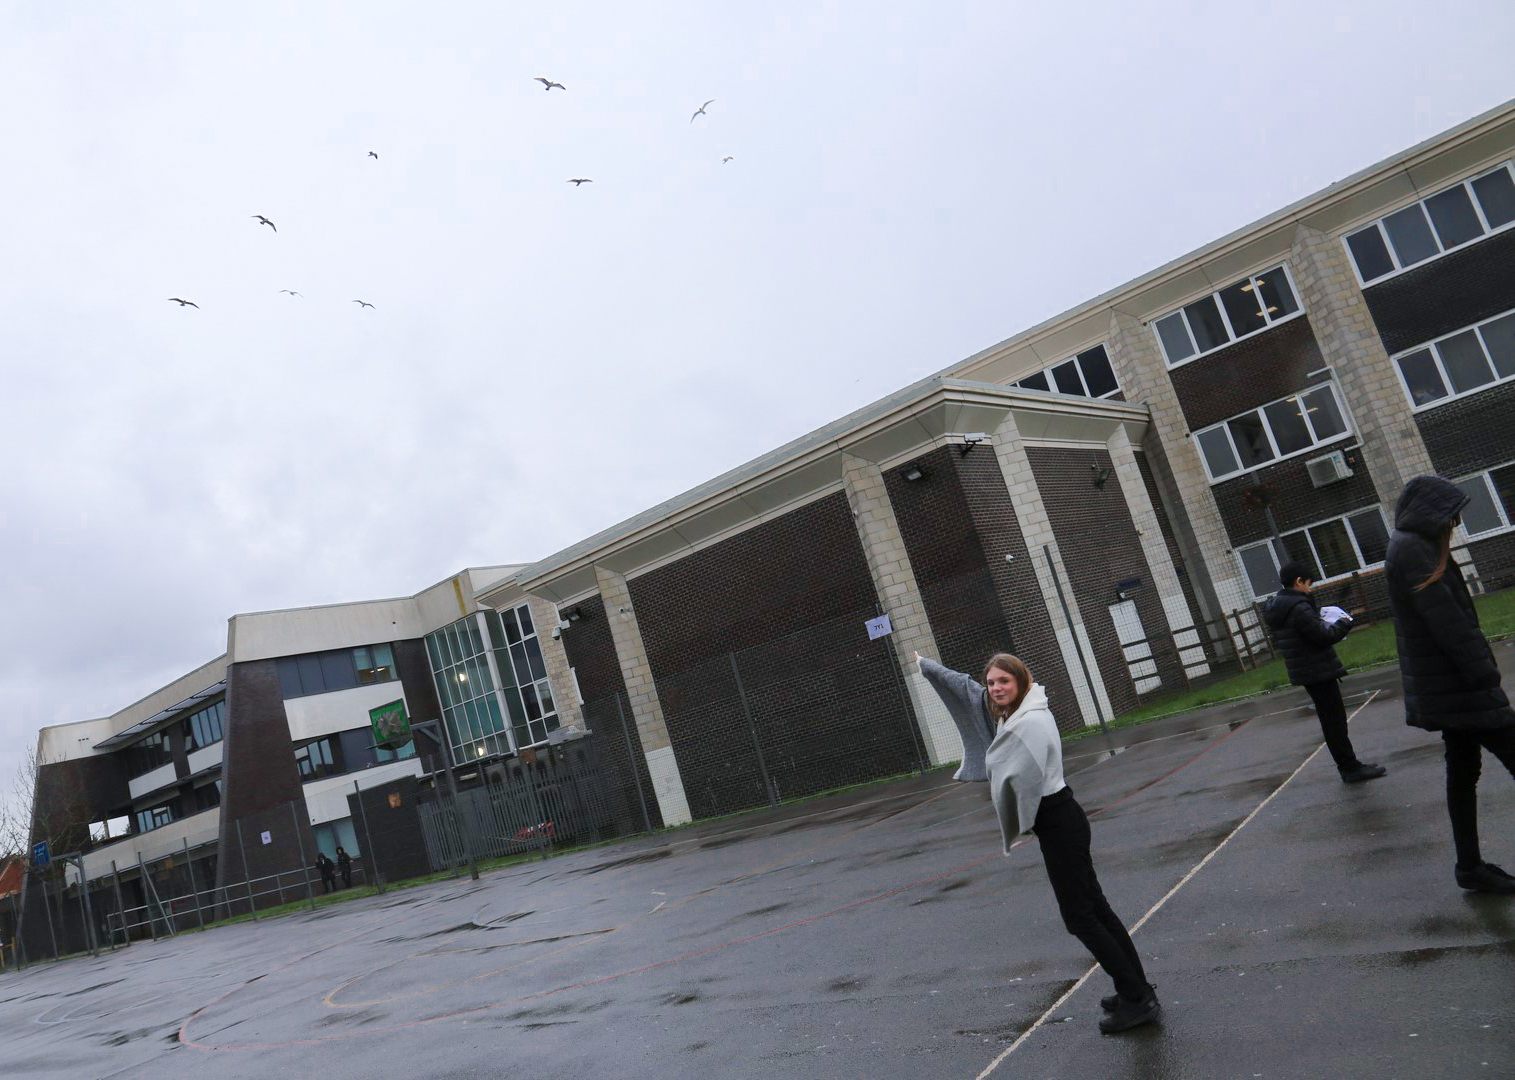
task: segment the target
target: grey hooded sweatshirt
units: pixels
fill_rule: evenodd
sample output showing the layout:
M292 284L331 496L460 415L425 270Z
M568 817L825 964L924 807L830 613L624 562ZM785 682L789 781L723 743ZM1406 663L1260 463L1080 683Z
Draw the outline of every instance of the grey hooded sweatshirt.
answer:
M938 694L959 729L964 745L964 759L953 779L970 782L987 780L1006 854L1018 835L1032 830L1042 797L1064 789L1060 733L1048 706L1044 687L1033 682L1015 712L995 728L989 712L987 689L969 676L922 657L919 669Z

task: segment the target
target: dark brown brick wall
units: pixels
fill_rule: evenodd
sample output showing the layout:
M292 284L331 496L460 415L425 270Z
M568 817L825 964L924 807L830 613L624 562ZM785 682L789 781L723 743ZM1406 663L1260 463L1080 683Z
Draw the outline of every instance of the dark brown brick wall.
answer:
M869 642L864 624L877 610L876 595L845 495L838 492L631 580L630 591L692 814L702 817L766 803L752 731L742 709L729 654L735 650L762 757L781 798L908 771L917 761L915 731L888 639Z
M1456 478L1478 470L1515 461L1515 383L1506 383L1417 414L1416 422L1436 470L1443 475Z
M1116 582L1133 577L1141 578L1141 585L1132 596L1147 637L1156 638L1169 632L1168 624L1137 534L1107 450L1100 448L1060 448L1028 447L1027 452L1069 579L1063 582L1076 599L1094 654L1091 660L1117 713L1132 709L1139 701L1108 607L1117 602ZM1168 650L1157 650L1159 674L1165 688L1182 687L1182 677ZM1096 468L1113 470L1103 486L1096 489L1092 480Z
M407 707L407 711L412 721L440 719L441 712L428 657L423 639L407 639L391 643L391 648ZM423 735L421 743L428 742Z
M608 774L613 791L613 806L625 832L639 827L644 804L652 828L663 827L641 741L626 699L624 682L602 598L597 596L575 604L582 616L563 631L562 640L569 664L573 667L584 699L583 710L586 724L593 733L598 759Z
M47 839L51 851L56 854L89 848L89 823L125 813L130 800L127 780L120 768L115 754L101 754L39 765L36 771L30 837L32 845Z
M1474 540L1467 547L1474 560L1479 579L1486 590L1502 589L1515 583L1515 533L1506 533L1483 540Z
M1257 470L1257 480L1268 490L1272 509L1280 533L1377 504L1377 493L1362 456L1352 444L1347 444L1347 460L1355 472L1351 478L1317 489L1311 484L1305 463L1314 455L1304 455ZM1246 492L1255 485L1249 475L1228 480L1214 486L1212 490L1232 546L1240 546L1267 538L1270 533L1264 510L1248 501Z
M1025 659L1035 678L1047 688L1054 714L1068 730L1082 725L1029 554L996 458L986 445L962 455L956 447L942 448L885 473L886 485L943 664L978 676L989 656L998 651L1011 651ZM903 478L914 464L926 470L925 478L911 482Z
M1193 625L1200 626L1204 620L1193 582L1170 517L1167 512L1157 480L1146 453L1134 450L1133 456L1139 468L1148 497L1154 509L1167 552L1175 570Z
M1508 231L1408 271L1398 277L1365 288L1364 295L1385 347L1391 355L1515 307L1515 231Z
M224 727L223 778L217 886L244 881L242 854L245 850L247 871L253 878L300 868L302 844L306 865L313 861L315 849L274 659L235 663L228 668L227 715ZM263 830L271 833L272 842L266 845L259 842ZM241 823L242 847L238 847L237 823ZM277 902L272 897L259 904Z
M1326 367L1307 317L1301 316L1168 372L1191 433L1262 405L1277 400L1325 379L1307 380L1309 374Z

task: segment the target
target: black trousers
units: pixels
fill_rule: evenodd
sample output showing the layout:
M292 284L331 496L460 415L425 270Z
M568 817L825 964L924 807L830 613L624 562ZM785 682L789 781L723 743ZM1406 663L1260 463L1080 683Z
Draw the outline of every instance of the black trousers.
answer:
M1066 930L1079 939L1113 981L1120 996L1133 1001L1141 1000L1150 990L1139 955L1121 920L1114 913L1103 894L1094 869L1090 851L1091 835L1088 818L1068 788L1042 799L1033 826Z
M1332 680L1325 682L1308 684L1304 687L1314 704L1327 748L1339 770L1344 772L1357 767L1359 763L1349 738L1347 715L1338 680Z
M1515 728L1491 731L1442 731L1445 748L1447 800L1458 866L1467 869L1474 869L1482 863L1478 832L1476 787L1481 773L1481 751L1487 749L1515 775Z

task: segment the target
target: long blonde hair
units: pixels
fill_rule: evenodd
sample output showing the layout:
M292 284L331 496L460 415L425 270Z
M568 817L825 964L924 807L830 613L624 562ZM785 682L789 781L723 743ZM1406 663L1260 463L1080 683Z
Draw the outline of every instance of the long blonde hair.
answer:
M1438 582L1443 576L1448 566L1450 558L1451 536L1457 520L1455 518L1446 523L1439 536L1439 558L1437 564L1431 573L1425 580L1414 586L1414 591L1419 592Z
M992 656L986 664L981 680L986 686L990 672L997 668L1011 675L1017 681L1017 692L1007 706L1001 707L996 705L990 696L987 703L991 714L996 721L1003 721L1018 709L1032 685L1032 675L1027 665L1018 657L1008 653L997 653Z

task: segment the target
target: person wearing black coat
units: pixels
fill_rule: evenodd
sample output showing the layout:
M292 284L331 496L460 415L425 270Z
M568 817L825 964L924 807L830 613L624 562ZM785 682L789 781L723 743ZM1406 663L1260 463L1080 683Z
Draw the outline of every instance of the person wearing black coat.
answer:
M1283 657L1291 684L1305 687L1315 707L1326 745L1344 782L1355 783L1385 776L1383 766L1358 760L1348 734L1348 720L1339 682L1347 673L1333 647L1348 634L1353 623L1349 617L1327 624L1313 594L1314 575L1306 565L1290 561L1280 568L1281 591L1268 600L1262 614Z
M1460 887L1473 891L1515 895L1515 877L1482 859L1478 834L1476 788L1481 770L1481 751L1486 748L1515 775L1515 716L1458 564L1450 557L1451 535L1469 498L1450 481L1438 476L1421 476L1410 480L1399 499L1385 567L1403 684L1407 724L1440 733L1445 745L1447 802L1456 853L1455 878Z

